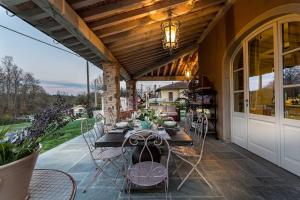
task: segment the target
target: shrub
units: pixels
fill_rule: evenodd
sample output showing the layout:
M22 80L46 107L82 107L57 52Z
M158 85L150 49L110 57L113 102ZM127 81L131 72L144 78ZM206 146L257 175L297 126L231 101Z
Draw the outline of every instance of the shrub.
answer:
M16 134L11 138L7 138L7 135L8 129L2 130L0 133L0 166L17 160L27 156L34 152L38 147L40 141L44 136L52 133L65 125L72 119L67 116L67 112L70 106L66 104L65 100L59 96L53 105L49 106L43 111L37 114L34 119L31 126Z

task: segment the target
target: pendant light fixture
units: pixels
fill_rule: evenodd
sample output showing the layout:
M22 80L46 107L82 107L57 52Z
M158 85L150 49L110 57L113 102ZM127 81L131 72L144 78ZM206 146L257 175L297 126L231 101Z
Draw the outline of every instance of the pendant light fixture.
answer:
M168 11L168 20L164 22L161 24L162 34L163 39L162 40L164 49L169 50L170 54L172 54L172 51L177 48L178 48L179 34L179 29L180 25L179 21L173 20L172 19L172 12L170 8Z

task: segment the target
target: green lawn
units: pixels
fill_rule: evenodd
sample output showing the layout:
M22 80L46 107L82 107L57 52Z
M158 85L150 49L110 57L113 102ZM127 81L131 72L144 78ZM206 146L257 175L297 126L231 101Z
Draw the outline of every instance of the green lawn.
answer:
M0 130L4 129L9 128L9 132L13 132L24 129L25 128L31 124L28 122L24 122L26 123L15 124L0 126Z
M42 146L42 150L41 153L45 152L79 135L80 135L81 131L80 132L81 126L81 120L76 120L71 122L64 127L54 132L55 133L44 137L41 141ZM25 128L31 124L29 123L21 123L19 124L14 124L10 125L0 126L0 130L1 130L5 128L9 128L9 132L14 132L18 130L21 130ZM90 122L94 120L89 118Z
M41 153L45 152L77 136L81 134L81 120L76 120L71 122L64 127L58 130L52 135L47 136L43 138L41 142L42 146L42 150ZM91 121L94 119L88 119Z

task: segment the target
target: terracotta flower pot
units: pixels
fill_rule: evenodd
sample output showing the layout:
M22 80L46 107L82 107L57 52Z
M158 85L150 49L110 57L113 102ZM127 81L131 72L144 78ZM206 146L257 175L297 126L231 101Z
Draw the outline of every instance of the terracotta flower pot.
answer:
M39 150L38 150L26 157L8 164L1 166L0 167L0 199L7 200L23 200L27 198L29 185L39 152Z

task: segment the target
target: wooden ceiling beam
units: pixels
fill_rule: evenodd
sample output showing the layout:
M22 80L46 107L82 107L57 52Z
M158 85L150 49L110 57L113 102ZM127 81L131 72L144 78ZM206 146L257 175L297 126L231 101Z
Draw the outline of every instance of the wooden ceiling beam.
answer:
M145 48L145 47L150 45L151 46L156 44L160 44L162 49L162 42L160 37L154 37L150 40L151 39L143 41L142 40L138 42L126 45L115 47L114 48L110 47L110 50L111 48L114 53L116 49L116 52L125 52L122 54L126 54L128 48L129 49L139 48L140 47ZM197 40L196 39L198 38L194 36L199 34L205 30L203 29L202 29L196 32L186 32L186 33L181 35L182 37L182 38L179 43L180 44L191 39Z
M186 71L187 66L189 63L192 56L190 55L189 54L188 58L184 64L182 68L182 70L180 74L180 75L184 75L185 69Z
M28 2L30 0L1 0L0 3L2 5L9 7L15 6L20 4Z
M169 74L169 76L172 76L174 69L178 61L179 60L176 60L172 62L171 68Z
M108 47L113 49L113 48L125 46L128 47L136 45L139 43L145 43L155 40L160 40L160 42L162 38L162 34L160 30L157 30L157 32L154 32L150 35L146 35L146 34L139 36L141 35L136 35L136 37L132 37L131 39L125 39L125 38L119 41L109 44L107 44ZM208 22L204 23L200 23L194 22L194 23L182 25L180 28L179 33L179 40L185 36L183 35L190 34L191 34L195 32L203 31L203 29L207 27L209 23Z
M137 29L131 30L125 32L121 32L113 35L104 36L106 35L100 34L103 32L99 32L95 31L95 33L101 37L105 43L108 43L116 41L120 39L121 38L127 39L127 37L139 35L150 32L154 32L152 30L156 29L160 29L160 24L162 23L153 23L150 27L150 25L141 24L143 25ZM207 9L213 9L211 8L215 6L219 6L226 0L220 0L218 1L214 0L210 0L210 2L206 0L207 6L202 6L201 9L193 9L193 12L180 16L180 22L183 24L190 20L195 20L199 21L199 19L204 18L203 13L204 11L208 13L207 15L213 15L209 13ZM214 10L210 12L214 13L213 11L216 13L219 11L216 9ZM195 3L198 5L199 1ZM215 15L212 16L215 17Z
M160 26L161 22L165 20L166 19L162 19L154 20L149 16L136 20L134 20L119 24L118 25L105 28L95 31L95 34L102 38L114 35L119 33L126 32L132 30L136 30L142 27L148 26L152 24L157 24ZM217 13L222 7L221 5L215 5L210 7L204 8L202 8L194 12L190 12L186 14L176 17L172 18L175 20L179 20L182 24L183 23L189 19L196 19L213 13Z
M149 58L137 61L129 62L128 62L121 63L127 66L130 65L139 66L155 62L156 61L165 57L166 56L160 55L153 57L149 57Z
M130 11L111 16L100 20L94 21L88 24L91 29L95 31L95 30L99 30L108 27L116 25L141 18L149 15L149 13L154 12L163 12L173 8L177 6L179 6L189 3L185 0L170 0L166 1L160 1L149 6L145 7L143 7Z
M166 76L168 68L169 68L169 64L168 64L166 65L165 66L163 76Z
M186 49L189 46L194 44L195 40L194 38L191 39L181 43L181 47L175 50L174 50L173 54L175 54L181 51ZM161 55L165 57L165 58L169 58L170 56L169 51L163 49L161 44L157 44L159 45L156 47L148 47L148 49L150 48L157 49L157 51L161 51L163 53L159 54L155 54L154 56L158 56ZM151 58L151 54L138 58L140 59L138 60L144 60L149 58L150 56ZM127 60L127 63L132 63L136 62L136 58L135 60L133 55L132 58L134 59ZM136 51L136 55L138 55L138 52L140 51ZM144 50L144 52L147 52L147 50ZM122 62L122 59L119 60Z
M140 77L136 80L141 81L185 81L186 79L186 77L184 76L144 76Z
M193 44L191 43L195 40L190 40L190 41L183 44L182 43L182 47L178 48L179 49L174 50L173 54L174 54L186 49L187 47L188 46ZM170 56L168 51L163 49L164 48L160 47L162 49L160 50L161 54L159 55L162 55L168 58ZM135 65L133 64L137 61L134 58L134 55L133 58L134 59L129 59L128 62L129 63ZM144 57L140 57L139 60L143 60L148 57L149 57L150 54L149 52L149 55L145 55ZM121 59L120 59L121 61L123 60Z
M185 58L181 57L178 62L177 67L176 65L176 70L174 75L177 76L178 76L180 68L184 59Z
M142 69L138 72L133 75L133 79L137 79L145 74L152 71L154 69L158 68L167 64L180 57L190 54L192 52L197 48L198 48L198 45L191 45L185 49L172 55L167 58L163 58L163 59L157 62L150 65L151 66L146 66L146 67Z
M88 22L92 21L106 17L114 15L117 13L127 12L133 9L137 9L154 3L153 0L121 0L123 1L112 2L114 3L109 3L105 5L98 6L94 6L89 9L84 10L78 12L81 17L86 21Z
M138 39L136 38L144 38L151 37L158 34L161 35L161 28L160 24L152 24L154 25L144 27L140 29L136 30L136 32L132 32L130 31L125 33L125 32L120 34L114 35L111 37L103 38L104 43L108 45L109 45L120 42L121 41L134 41ZM197 26L208 26L210 21L215 17L214 13L206 16L197 19L195 18L191 20L183 22L182 23L180 29L181 30L185 30L192 26L192 25ZM128 35L126 34L129 33Z
M125 55L118 57L122 62L131 61L143 59L146 57L150 56L149 55L153 56L162 55L162 54L166 56L169 54L166 50L162 49L158 51L157 49L152 50L154 51L149 52L147 51L142 54L138 54L137 56L133 56L127 57L129 56Z
M134 45L127 49L126 48L124 49L120 47L119 47L115 49L111 48L113 53L114 52L124 54L128 53L132 51L138 50L142 50L145 49L146 51L151 49L153 47L161 49L162 48L162 44L161 40L154 40L156 41ZM188 41L192 40L196 40L198 38L195 38L195 34L199 33L201 32L196 32L198 33L191 34L186 36L185 38L180 41L180 46Z
M122 72L121 76L126 80L130 79L130 75L126 71L124 68L123 70L118 61L110 51L106 47L103 43L86 24L71 7L65 0L58 1L54 0L31 0L38 6L47 13L60 24L66 28L69 32L84 44L90 48L94 53L100 57L103 62L108 62L113 63L120 66Z
M74 3L72 2L70 3L73 9L80 9L90 6L94 5L101 2L106 1L104 0L78 0L80 1L75 1Z

